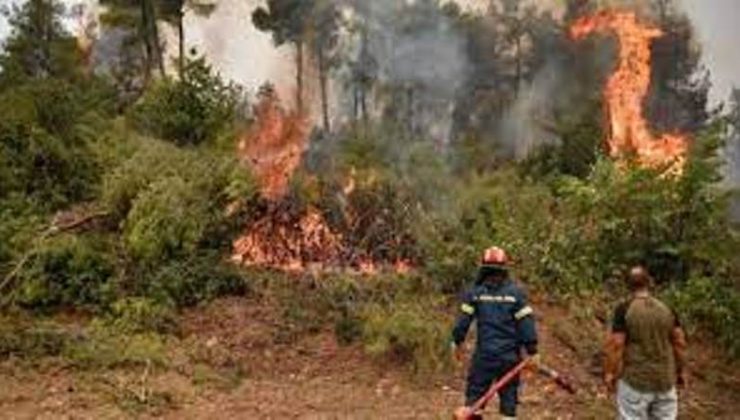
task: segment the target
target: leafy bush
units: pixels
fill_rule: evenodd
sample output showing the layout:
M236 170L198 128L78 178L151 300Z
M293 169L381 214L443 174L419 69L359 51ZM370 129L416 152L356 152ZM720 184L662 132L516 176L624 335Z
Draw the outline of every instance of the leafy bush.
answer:
M77 368L86 369L108 369L120 367L155 366L166 366L168 362L166 351L166 343L163 337L152 333L132 334L124 334L106 327L103 323L91 325L86 334L75 340L70 341L65 347L62 354L66 361Z
M36 358L60 355L70 338L68 332L56 326L39 323L29 325L17 319L3 316L0 320L0 358L15 357L31 359Z
M249 291L249 285L240 271L236 268L221 260L221 255L192 255L184 259L163 262L155 268L143 268L143 274L134 286L133 294L147 297L166 304L170 303L180 307L192 306L209 301L220 296L231 295L243 295Z
M667 298L691 330L695 330L701 327L707 327L721 343L725 345L731 356L740 358L740 333L737 327L740 322L740 292L730 283L716 279L699 277L690 279L683 287L670 289L667 293Z
M429 310L430 302L418 303L405 303L397 302L391 307L385 307L377 304L368 306L361 312L364 320L363 331L363 337L367 351L370 355L389 359L410 366L415 372L425 373L438 371L446 366L448 360L449 322Z
M194 252L202 239L213 216L207 199L180 177L172 177L158 180L150 184L149 188L138 195L124 224L124 240L130 255L145 261L158 261Z
M170 333L176 330L175 314L171 307L155 301L149 298L133 297L121 299L112 304L110 313L107 318L107 322L110 328L125 334L147 333L151 332L158 333Z
M64 306L95 306L109 302L114 291L112 279L115 273L115 266L102 244L96 243L94 239L68 235L63 235L41 244L18 275L18 286L14 292L15 301L24 307L39 310L53 309Z
M227 128L235 119L238 107L241 103L241 93L235 86L225 83L206 63L204 57L187 62L181 80L165 79L147 91L141 100L133 107L130 116L136 126L144 132L173 142L179 145L192 145L215 139L221 131Z
M91 197L97 183L99 172L90 150L90 144L93 139L86 130L90 122L85 119L86 113L93 113L87 106L96 106L85 102L85 92L61 81L47 80L19 86L0 93L0 115L4 116L0 124L0 186L0 200L12 193L25 194L33 200L38 207L52 209L77 201Z
M30 245L37 236L42 226L46 222L44 218L32 204L28 202L26 197L18 194L14 194L4 200L0 199L0 238L4 238L0 242L0 274L4 274L11 270L11 261L19 256L24 250L28 249Z
M436 280L442 291L455 294L467 283L474 272L481 250L496 244L506 248L517 261L517 274L529 278L545 253L555 226L552 215L547 211L553 207L554 201L547 188L541 185L529 183L517 177L514 170L502 170L490 175L475 177L460 182L452 200L453 204L443 211L420 215L415 223L415 233L423 250L426 273Z
M139 150L104 178L102 200L122 225L127 250L137 259L150 262L187 255L193 252L203 243L218 247L225 238L224 234L233 234L236 229L226 233L220 226L228 225L231 219L225 210L227 206L240 200L247 200L256 193L256 189L247 171L230 158L206 151L199 152L184 150L159 142L144 139Z

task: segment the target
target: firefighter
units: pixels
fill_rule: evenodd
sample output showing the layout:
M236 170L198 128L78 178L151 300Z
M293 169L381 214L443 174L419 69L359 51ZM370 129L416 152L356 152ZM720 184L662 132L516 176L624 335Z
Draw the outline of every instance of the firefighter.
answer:
M478 399L484 395L493 382L497 380L521 362L522 350L531 358L533 367L538 367L539 361L535 324L532 307L528 305L526 294L509 276L509 260L505 251L497 247L486 249L482 257L475 286L464 295L460 309L460 314L452 334L452 348L456 359L460 361L464 358L463 344L473 320L477 321L477 340L468 375L465 396L467 408L473 406ZM500 412L504 419L515 419L517 413L519 381L518 377L499 391ZM482 419L481 413L474 413L473 419Z

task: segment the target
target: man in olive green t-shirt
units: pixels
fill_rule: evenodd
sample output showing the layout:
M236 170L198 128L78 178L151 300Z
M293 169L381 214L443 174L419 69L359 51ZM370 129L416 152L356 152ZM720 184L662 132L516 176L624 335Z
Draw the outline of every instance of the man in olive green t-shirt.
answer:
M630 300L618 306L615 312L610 335L606 346L605 381L610 391L617 390L617 404L620 419L631 420L653 419L658 420L677 418L678 409L676 385L685 385L684 356L686 345L685 335L676 314L662 302L650 294L651 277L645 268L639 266L630 270L629 283L632 294Z

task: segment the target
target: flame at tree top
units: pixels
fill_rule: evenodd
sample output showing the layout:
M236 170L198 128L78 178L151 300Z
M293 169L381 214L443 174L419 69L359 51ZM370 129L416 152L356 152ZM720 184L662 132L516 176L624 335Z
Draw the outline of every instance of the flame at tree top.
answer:
M281 106L276 93L271 87L265 87L260 93L260 102L254 107L255 121L253 129L242 139L239 145L239 154L242 160L249 164L261 187L263 196L271 200L276 200L286 194L290 178L300 163L308 141L308 122L305 116L295 113L288 113Z
M570 36L576 40L581 40L594 33L612 32L616 35L619 45L618 66L607 82L604 92L605 110L609 118L608 151L612 157L621 158L628 154L634 154L641 165L654 166L669 164L682 165L687 151L687 139L681 135L665 134L657 138L651 132L644 114L644 101L649 89L651 76L651 52L650 47L653 40L663 35L661 30L640 21L634 12L626 11L607 10L596 14L578 19L570 28Z

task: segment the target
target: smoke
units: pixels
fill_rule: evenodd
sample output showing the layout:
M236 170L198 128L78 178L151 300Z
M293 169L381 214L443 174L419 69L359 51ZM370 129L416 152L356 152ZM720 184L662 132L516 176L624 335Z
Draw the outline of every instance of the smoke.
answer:
M702 45L704 62L711 71L713 86L711 100L716 104L727 99L733 87L740 86L740 51L737 47L737 43L740 38L740 27L737 22L740 17L740 3L736 0L714 0L710 2L695 0L680 0L684 8L692 19Z
M377 87L387 87L391 89L390 102L376 104L376 113L384 108L395 107L396 114L404 114L413 130L420 131L440 143L448 142L451 131L453 104L467 81L469 65L465 38L454 25L451 18L443 13L436 1L426 0L408 1L388 0L337 0L340 6L349 8L351 25L361 28L355 38L350 59L356 71L372 75L376 80Z
M505 112L499 127L497 139L509 154L517 159L523 159L543 145L556 143L561 139L551 130L546 127L554 122L553 111L558 105L555 98L563 96L563 88L568 82L561 68L556 61L552 60L535 75L531 83L522 87L513 105Z
M261 0L217 0L214 12L207 16L200 15L187 7L184 21L185 29L186 50L194 49L200 54L205 54L206 58L224 77L245 87L253 95L264 83L270 82L275 86L282 101L289 102L294 96L290 93L295 90L294 73L293 48L289 45L276 47L273 43L271 34L260 31L252 24L252 12L265 2ZM167 43L168 54L176 55L177 45L175 41Z

